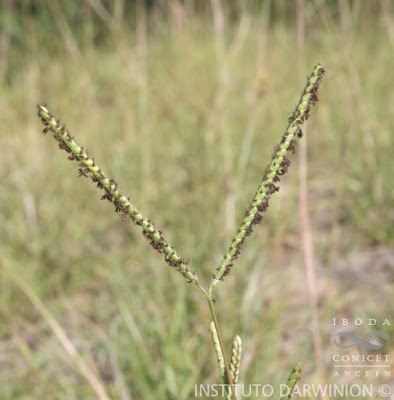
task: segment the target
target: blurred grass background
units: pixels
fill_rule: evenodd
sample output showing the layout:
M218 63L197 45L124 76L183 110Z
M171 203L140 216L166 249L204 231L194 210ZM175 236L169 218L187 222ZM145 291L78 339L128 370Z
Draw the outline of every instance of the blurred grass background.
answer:
M327 70L320 92L320 101L312 111L307 127L309 213L313 237L323 361L319 377L334 383L332 353L333 317L385 319L392 315L393 240L394 232L392 139L394 94L392 85L394 30L391 1L231 1L126 1L4 0L0 7L0 148L0 237L1 267L0 294L0 399L89 399L97 397L42 316L11 277L24 280L50 311L112 399L193 399L195 384L220 383L209 331L209 314L202 295L165 264L130 222L121 222L91 183L77 178L77 169L57 149L55 141L41 135L42 126L36 115L35 104L46 104L90 152L109 177L114 177L140 210L158 226L205 284L226 250L238 224L255 191L273 148L282 134L312 67L320 61ZM299 225L298 160L296 156L262 224L246 243L237 265L215 294L227 347L235 334L242 336L244 352L240 378L246 383L284 384L291 367L300 360L304 366L302 382L312 383L317 379Z

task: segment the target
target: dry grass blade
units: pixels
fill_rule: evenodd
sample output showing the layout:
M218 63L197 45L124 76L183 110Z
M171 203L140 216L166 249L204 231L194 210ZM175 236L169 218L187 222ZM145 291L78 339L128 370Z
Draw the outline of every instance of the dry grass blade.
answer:
M85 362L62 328L33 290L13 269L8 263L8 261L3 257L1 256L1 263L3 268L6 273L15 283L31 302L48 324L59 341L72 360L77 366L83 376L85 377L100 400L110 400L103 385L95 374Z

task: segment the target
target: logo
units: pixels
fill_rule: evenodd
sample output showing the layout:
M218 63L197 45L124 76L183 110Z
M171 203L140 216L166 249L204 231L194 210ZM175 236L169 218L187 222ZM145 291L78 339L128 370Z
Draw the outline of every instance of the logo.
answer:
M332 326L339 325L349 330L342 330L333 334L332 340L335 348L342 349L331 356L334 363L333 377L354 378L374 378L384 382L384 378L391 378L391 354L380 354L390 338L390 335L386 332L379 330L378 326L391 326L390 320L386 319L382 322L378 323L377 319L371 318L364 320L358 318L351 320L347 318L339 319L333 318ZM359 327L362 325L369 327L366 334L354 333L354 327ZM367 354L364 353L367 349Z
M386 339L387 340L391 337L385 332L380 331L376 330L368 333L365 337L365 339L361 338L354 334L346 331L340 332L335 335L333 339L335 346L342 349L347 349L352 347L356 345L368 350L377 350L382 348ZM347 344L340 344L336 338L343 337L354 344L345 345Z

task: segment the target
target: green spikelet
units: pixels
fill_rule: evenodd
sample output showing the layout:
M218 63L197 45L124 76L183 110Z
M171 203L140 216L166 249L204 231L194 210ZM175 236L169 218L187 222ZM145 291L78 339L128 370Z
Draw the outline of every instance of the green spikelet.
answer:
M287 400L291 399L292 394L295 386L298 380L302 370L301 368L301 364L299 363L295 366L294 366L289 376L286 384L289 389L289 394L286 396L281 397L281 400Z
M289 152L295 152L296 139L302 136L301 126L309 116L310 108L318 101L317 92L322 78L325 72L322 66L318 64L314 68L308 79L307 83L293 114L289 119L289 124L280 142L275 149L271 162L267 167L264 173L262 181L240 225L239 229L221 263L216 269L213 276L210 289L214 286L227 275L230 273L234 261L240 253L242 245L246 237L252 233L254 225L260 223L262 219L262 215L268 207L270 196L274 193L279 190L278 184L282 175L287 172L290 162L287 156Z
M214 345L218 363L219 368L221 376L224 382L225 378L226 372L224 359L222 350L220 344L217 331L214 322L212 321L210 325L210 328Z
M242 346L241 338L237 335L234 339L231 356L230 367L230 371L232 376L232 380L233 384L237 384L239 376L240 361L241 359Z
M105 192L102 198L109 201L115 205L115 211L123 217L130 217L134 223L142 228L143 234L150 242L150 243L158 252L163 254L166 261L169 265L179 272L189 281L199 286L197 276L192 272L184 259L180 257L174 249L165 239L160 231L156 229L152 223L142 215L134 205L121 192L116 182L112 179L108 179L103 172L95 162L93 158L90 158L85 150L77 144L65 127L61 127L59 121L54 118L49 112L46 107L38 106L38 115L45 126L43 133L45 133L49 130L53 132L55 138L59 143L59 147L69 153L69 160L74 160L80 163L80 167L79 172L80 176L90 176L93 182L97 183L97 186Z

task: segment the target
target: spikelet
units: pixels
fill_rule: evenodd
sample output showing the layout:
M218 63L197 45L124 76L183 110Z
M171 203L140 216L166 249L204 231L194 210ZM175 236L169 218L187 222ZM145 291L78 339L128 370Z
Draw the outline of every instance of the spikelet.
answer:
M295 366L294 366L289 376L286 384L289 390L288 391L288 395L281 397L281 400L287 400L291 399L292 394L295 386L299 379L302 370L301 368L301 364L299 363Z
M61 127L59 121L52 116L46 107L38 106L38 115L45 126L43 132L52 131L56 140L59 142L59 148L65 150L69 155L68 159L80 162L79 175L86 177L90 176L93 182L97 183L97 187L103 190L104 194L101 198L109 201L114 204L116 212L123 218L130 217L134 223L142 228L143 235L149 240L151 245L160 253L164 255L165 261L172 267L183 275L188 281L198 285L198 278L190 269L185 260L179 256L172 246L167 242L160 231L156 229L152 223L142 215L129 199L122 194L116 182L112 179L108 179L92 158L88 156L87 151L78 145L65 127Z
M272 159L264 173L262 181L253 199L227 252L219 265L214 272L211 284L211 289L230 272L234 262L240 253L244 241L247 236L251 235L254 226L262 221L262 215L268 208L270 196L274 193L280 190L278 184L282 175L286 173L290 164L287 154L295 151L296 139L302 136L301 126L309 116L310 108L318 101L317 92L322 78L325 72L322 66L318 63L314 68L303 91L299 101L293 114L289 119L289 124L280 142L275 149Z
M210 328L214 345L218 363L219 368L222 379L225 380L225 378L226 372L224 359L222 349L220 345L220 344L217 331L214 322L212 321L210 325Z
M240 360L241 360L242 344L241 339L238 335L234 338L231 356L230 366L230 370L232 377L232 382L233 384L237 384L239 376Z

